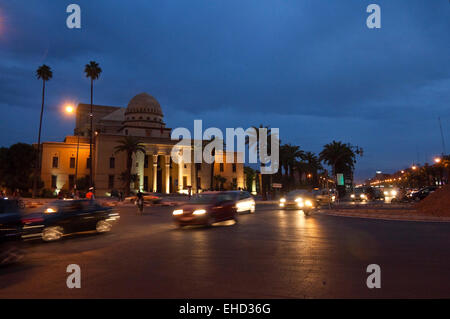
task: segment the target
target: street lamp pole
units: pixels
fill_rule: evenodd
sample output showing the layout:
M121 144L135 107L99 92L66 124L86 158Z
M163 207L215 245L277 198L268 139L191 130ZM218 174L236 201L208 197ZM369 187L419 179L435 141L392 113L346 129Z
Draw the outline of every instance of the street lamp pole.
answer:
M80 135L78 129L75 129L75 132L77 136L77 144L76 161L75 166L74 189L77 190L77 183L78 165L79 149L79 145Z

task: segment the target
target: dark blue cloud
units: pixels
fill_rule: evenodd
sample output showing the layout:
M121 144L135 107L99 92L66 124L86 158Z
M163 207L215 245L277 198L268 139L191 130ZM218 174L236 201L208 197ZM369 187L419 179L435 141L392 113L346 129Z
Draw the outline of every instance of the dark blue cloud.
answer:
M54 77L48 84L48 102L43 135L45 139L60 139L71 131L68 119L62 119L59 109L64 100L89 102L89 81L84 78L83 67L90 59L99 62L104 71L95 85L95 103L125 106L131 97L144 90L160 100L169 126L191 126L193 118L201 118L211 126L247 126L262 123L281 128L282 141L297 143L308 150L319 151L322 145L334 139L355 143L365 148L366 154L356 168L360 177L378 169L387 170L409 165L414 161L429 161L431 156L441 152L437 117L442 116L445 136L450 144L450 62L450 6L447 0L388 1L376 0L382 10L382 29L370 30L365 26L366 6L374 1L352 0L346 1L324 0L214 0L100 1L21 0L23 1L0 1L0 108L4 115L0 122L2 129L0 144L7 145L20 141L31 142L35 140L40 103L40 83L35 79L34 70L44 62L54 69ZM74 2L80 4L82 11L82 30L70 30L65 27L66 6Z

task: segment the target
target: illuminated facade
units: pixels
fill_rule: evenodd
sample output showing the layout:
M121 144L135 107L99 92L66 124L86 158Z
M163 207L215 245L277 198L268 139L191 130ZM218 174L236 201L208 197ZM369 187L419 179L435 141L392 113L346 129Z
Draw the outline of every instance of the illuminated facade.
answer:
M243 163L218 163L223 156L218 152L215 164L200 163L202 164L179 163L173 162L170 155L173 147L178 141L170 139L171 129L166 127L160 105L155 98L145 93L141 93L130 100L127 108L93 105L93 129L95 133L93 139L93 178L97 196L105 196L113 190L119 190L123 189L124 184L120 177L126 169L126 154L122 152L116 153L115 148L125 136L132 136L138 138L145 148L145 154L138 152L133 158L132 171L137 177L136 182L132 183L131 188L163 193L186 192L188 187L192 187L193 192L214 188L221 186L225 189L234 189L243 188L244 184ZM75 133L80 135L69 136L62 142L44 142L42 148L42 164L41 177L44 183L44 187L56 191L73 189L77 179L85 177L89 180L90 168L89 150L90 104L79 104L77 108ZM182 152L193 152L192 147L183 145ZM222 182L220 186L216 183L219 179L216 175L220 175ZM236 160L238 154L234 153Z

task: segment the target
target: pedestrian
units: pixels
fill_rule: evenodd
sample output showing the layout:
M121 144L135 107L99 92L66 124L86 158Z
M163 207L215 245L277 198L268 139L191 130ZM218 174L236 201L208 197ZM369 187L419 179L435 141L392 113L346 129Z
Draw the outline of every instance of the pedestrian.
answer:
M95 198L95 196L93 192L93 187L90 187L88 192L86 194L86 198L90 200L94 200Z
M140 190L139 190L137 194L137 205L140 213L143 214L143 212L144 200L143 195Z

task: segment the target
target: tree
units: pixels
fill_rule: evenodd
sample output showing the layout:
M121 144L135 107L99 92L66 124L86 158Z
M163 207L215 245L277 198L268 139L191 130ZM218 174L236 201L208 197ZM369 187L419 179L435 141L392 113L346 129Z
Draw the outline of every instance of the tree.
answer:
M268 152L270 152L271 140L271 130L269 126L265 126L265 128L262 124L258 127L252 126L254 130L254 136L250 136L246 137L246 144L249 148L249 153L253 148L256 152L258 160L260 157L260 133L259 129L267 129L268 147ZM261 187L262 199L267 201L267 194L270 188L270 180L266 174L261 174ZM265 167L267 163L260 163L260 167ZM255 138L256 143L251 143L249 142Z
M283 168L285 172L285 180L289 183L288 188L291 188L293 184L295 187L295 182L294 171L297 164L299 160L303 159L304 155L304 151L301 150L299 146L289 144L285 144L280 147L280 163Z
M320 159L312 152L307 152L303 154L303 158L306 163L305 167L306 169L308 180L310 180L311 181L313 186L317 186L318 184L318 171L322 169L323 169ZM308 177L309 174L311 174L311 177Z
M246 190L250 192L252 192L252 187L254 182L255 184L256 180L255 180L257 176L256 171L252 168L248 166L244 166L244 173L246 181Z
M2 186L13 192L18 189L22 192L28 192L32 186L36 186L36 190L40 187L42 187L42 183L39 178L35 178L33 172L35 168L34 166L37 162L37 150L31 145L23 143L17 143L8 148L0 148L0 182Z
M41 142L40 144L41 134L42 122L44 109L45 93L45 86L46 82L52 78L53 74L50 67L44 64L38 68L36 72L36 75L39 80L42 80L43 85L42 88L42 96L41 107L39 127L38 138L38 149L35 167L35 170L33 180L33 194L32 192L33 199L37 194L38 179L40 170L41 162Z
M227 180L226 178L220 175L215 175L214 178L216 186L216 190L219 189L219 190L223 190L225 184Z
M130 192L130 185L133 178L131 173L132 167L132 159L133 155L139 152L145 153L145 147L138 138L130 136L126 136L121 140L117 141L118 145L115 148L115 153L123 152L126 153L126 170L122 177L125 183L125 192L128 196Z
M94 167L92 152L92 148L93 126L93 81L98 79L102 70L97 62L93 61L90 61L90 63L85 65L85 67L84 71L87 78L90 78L91 82L91 88L90 111L90 130L89 134L90 140L90 151L89 156L91 160L90 169L90 186L93 186L93 165Z
M336 172L345 173L352 173L354 166L356 162L356 156L358 155L362 156L363 150L357 146L353 146L349 143L345 144L341 142L332 141L331 143L324 145L323 150L320 152L319 157L320 161L332 167L332 175L336 178ZM344 195L344 189L337 186L340 191L340 195Z

